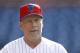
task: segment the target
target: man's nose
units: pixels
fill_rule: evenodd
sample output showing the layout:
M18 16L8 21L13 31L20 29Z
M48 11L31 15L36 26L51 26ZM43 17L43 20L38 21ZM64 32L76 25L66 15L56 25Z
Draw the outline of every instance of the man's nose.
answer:
M32 24L32 26L37 26L36 22L33 21Z

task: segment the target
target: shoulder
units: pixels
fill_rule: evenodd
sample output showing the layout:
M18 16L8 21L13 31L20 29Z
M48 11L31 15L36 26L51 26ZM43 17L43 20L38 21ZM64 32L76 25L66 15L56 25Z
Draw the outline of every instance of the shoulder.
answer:
M20 44L18 43L22 41L23 37L22 37L20 38L19 38L15 40L10 42L4 46L1 50L1 52L6 53L10 50L14 50L16 45Z
M42 39L45 45L46 43L47 47L49 47L51 49L56 51L57 52L63 53L67 53L66 49L63 47L64 46L59 43L51 40L50 40L46 38L42 37Z
M50 40L46 38L42 37L42 41L46 43L45 44L53 46L57 46L62 45L57 42Z
M4 46L9 46L19 44L19 42L21 42L23 38L22 36L21 38L19 38L10 42Z

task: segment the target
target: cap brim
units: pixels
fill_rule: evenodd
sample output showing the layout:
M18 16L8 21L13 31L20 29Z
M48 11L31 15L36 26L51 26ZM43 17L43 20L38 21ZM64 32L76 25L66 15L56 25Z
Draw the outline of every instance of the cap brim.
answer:
M44 17L40 14L33 13L23 16L26 17L33 15L40 16L42 18Z

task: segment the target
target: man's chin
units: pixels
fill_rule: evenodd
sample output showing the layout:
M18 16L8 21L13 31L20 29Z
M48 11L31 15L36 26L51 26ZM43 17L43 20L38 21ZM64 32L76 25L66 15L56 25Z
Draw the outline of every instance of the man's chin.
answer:
M33 32L29 33L32 35L30 36L36 36L40 33L36 31L37 32Z

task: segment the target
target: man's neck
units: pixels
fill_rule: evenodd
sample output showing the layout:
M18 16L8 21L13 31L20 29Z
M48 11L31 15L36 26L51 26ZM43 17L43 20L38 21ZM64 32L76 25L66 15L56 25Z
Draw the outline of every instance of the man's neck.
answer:
M24 36L24 40L31 48L35 48L41 41L41 37L40 39L32 40L29 38L25 38Z

